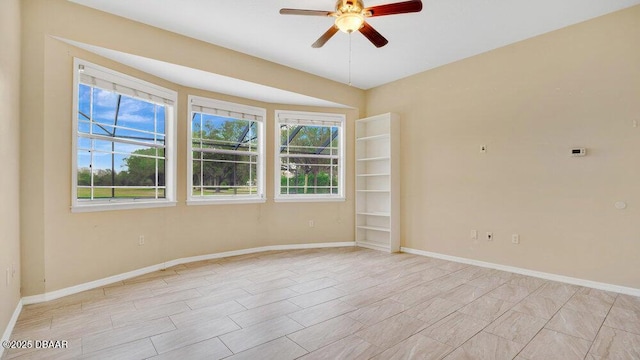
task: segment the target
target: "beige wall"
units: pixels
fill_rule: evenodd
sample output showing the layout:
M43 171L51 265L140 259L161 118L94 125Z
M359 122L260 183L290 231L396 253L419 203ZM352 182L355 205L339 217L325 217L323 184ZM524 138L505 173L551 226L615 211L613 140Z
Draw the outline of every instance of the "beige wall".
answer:
M632 8L521 42L370 90L367 94L366 112L370 115L392 111L401 114L402 158L402 245L406 247L619 285L640 288L640 129L632 127L633 120L640 121L640 18L640 5ZM469 234L475 228L482 237L488 230L494 233L494 241L472 241ZM587 147L587 157L571 158L569 154L570 147ZM510 244L512 233L520 233L521 245ZM625 201L629 206L624 210L616 210L615 201ZM479 152L481 144L488 146L485 155Z
M20 0L1 0L0 5L0 62L0 118L0 200L0 256L0 336L2 335L20 299L20 242L19 191L20 185L19 173L20 99ZM6 278L6 269L15 270L15 275L11 275L7 285Z
M353 241L353 198L343 202L319 203L273 203L273 109L287 109L347 113L347 157L353 159L353 122L364 103L364 91L251 57L82 7L63 0L24 0L24 42L23 53L25 72L24 82L23 140L35 138L22 148L22 159L31 165L23 171L23 180L31 183L32 189L22 191L25 266L23 280L25 295L40 294L179 258L268 245ZM187 114L183 105L178 106L178 150L177 207L86 213L71 213L71 176L72 62L74 56L126 73L177 91L179 104L186 104L188 93L267 108L267 204L186 206L186 162ZM196 68L347 104L356 110L315 108L270 104L185 88L102 58L50 37L57 36ZM347 194L353 194L353 170L347 171ZM138 235L146 235L146 245L138 246ZM307 222L315 219L315 228L309 228Z
M40 294L178 258L267 245L353 240L353 166L347 167L347 202L294 204L273 202L273 109L315 110L345 112L337 109L318 109L269 104L188 89L112 62L51 38L57 36L242 79L353 106L347 113L347 159L353 159L353 120L363 115L393 111L401 114L403 146L402 225L403 246L593 280L640 288L636 264L640 262L640 172L640 128L631 128L632 120L640 120L640 53L634 45L640 33L640 6L509 46L365 92L282 66L103 13L61 0L22 0L22 51L21 164L21 201L22 282L24 295ZM267 204L186 206L186 111L181 106L178 119L178 172L177 207L75 214L70 213L72 57L76 56L178 91L181 105L190 93L267 108L268 112L267 134ZM469 240L469 231L494 232L494 242ZM572 146L588 147L589 157L571 158L567 153ZM520 233L521 245L510 244L511 233ZM627 201L627 210L615 210L614 202ZM137 246L138 235L146 235L146 246ZM486 154L478 153L481 143L489 146ZM306 223L313 218L317 226L311 230Z

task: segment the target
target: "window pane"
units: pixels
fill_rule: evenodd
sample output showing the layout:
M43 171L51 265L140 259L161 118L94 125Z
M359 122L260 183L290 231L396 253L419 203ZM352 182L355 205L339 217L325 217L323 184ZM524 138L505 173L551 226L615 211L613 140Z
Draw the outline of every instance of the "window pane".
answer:
M78 132L81 133L89 133L90 124L87 122L80 120L78 123Z
M114 189L115 197L116 198L143 199L156 198L156 190L153 188L141 188L129 187L127 188L118 188ZM108 191L105 197L111 197L110 190Z
M225 169L230 171L221 176L219 172L221 165L215 162L205 162L203 165L205 174L217 173L217 176L203 176L202 181L203 195L245 195L256 194L257 190L257 185L255 176L252 178L246 175L250 173L256 174L257 169L256 164L235 164L231 167L235 169ZM193 195L199 195L200 190L196 189ZM199 182L193 184L200 186Z
M107 136L113 136L114 128L115 127L103 124L91 123L87 127L91 126L91 131L93 134Z
M122 95L120 101L117 121L117 125L128 128L144 130L152 132L156 132L156 125L154 119L157 105L137 99Z
M91 184L91 170L88 166L86 167L79 167L77 171L77 185L80 186L90 186Z
M281 177L281 193L290 194L320 194L337 193L338 179L338 159L290 157L285 157L280 161L283 165L283 169ZM337 188L332 192L332 187Z
M93 88L92 114L90 116L92 121L104 124L114 125L116 111L119 99L118 93L108 91L98 88Z
M287 152L293 154L330 154L329 150L332 143L332 128L321 126L297 126L293 128L289 127L285 130L288 134L284 135L284 144L287 145ZM334 128L336 136L337 136L337 128Z
M124 165L123 164L124 170L120 172L122 179L122 184L125 186L156 186L156 174L164 184L164 169L160 167L156 159L147 157L139 156L135 154L131 154L131 155L123 159Z
M206 187L206 191L203 195L224 195L255 194L257 187L257 155L235 155L200 152L195 151L193 154L193 183L194 187ZM195 188L191 195L200 195L201 189Z
M258 121L247 120L194 112L191 121L191 130L193 155L192 170L192 191L191 196L231 196L258 195L258 159L259 155Z
M338 195L343 192L339 189L342 185L340 176L342 163L340 145L342 127L328 123L317 125L304 120L299 122L287 120L277 125L280 130L279 140L280 144L276 151L279 151L280 169L280 186L277 194L290 195L299 195L303 197L307 195ZM296 114L292 113L286 115L294 120ZM326 121L319 114L317 122ZM304 116L308 118L310 114L305 112Z
M91 98L91 87L83 84L79 84L78 91L78 110L79 114L78 119L81 120L90 120Z
M195 146L202 141L202 148L213 148L231 150L247 150L251 145L254 149L258 139L252 136L252 129L257 125L252 121L229 118L206 114L197 114L192 123L192 138Z
M164 198L166 191L162 187L166 185L164 148L157 148L145 144L165 144L165 107L149 102L113 92L81 84L79 88L78 109L78 131L87 135L77 137L77 191L79 199L124 198L132 199L143 198ZM95 135L112 138L112 141L95 137Z
M77 142L77 146L80 151L80 149L85 150L90 150L91 148L91 139L80 137L78 137Z
M166 112L166 108L164 106L160 106L156 105L157 116L156 117L157 124L156 133L163 134L167 133L166 132L165 125Z

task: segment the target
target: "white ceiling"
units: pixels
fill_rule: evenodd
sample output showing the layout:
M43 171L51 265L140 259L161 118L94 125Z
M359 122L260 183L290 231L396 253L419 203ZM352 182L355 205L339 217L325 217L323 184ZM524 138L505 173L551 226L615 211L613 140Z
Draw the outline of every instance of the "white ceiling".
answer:
M367 89L535 36L634 5L640 4L640 0L423 0L423 10L419 13L370 18L368 22L390 41L384 48L377 49L359 33L352 34L351 71L352 85L362 89ZM297 8L319 10L333 10L335 0L70 0L74 2L274 62L346 84L349 78L349 35L339 32L321 49L312 49L311 44L332 25L332 18L304 16L280 15L279 8ZM373 6L397 1L391 0L365 0L365 6Z

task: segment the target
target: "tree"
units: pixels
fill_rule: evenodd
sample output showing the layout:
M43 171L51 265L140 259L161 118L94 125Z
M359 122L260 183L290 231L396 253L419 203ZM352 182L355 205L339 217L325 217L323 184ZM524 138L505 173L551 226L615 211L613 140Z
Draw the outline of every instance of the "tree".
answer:
M298 176L293 177L294 182L297 186L301 180L303 183L303 194L309 193L310 180L314 183L311 187L314 194L319 192L319 187L328 186L331 180L329 174L332 160L314 157L295 157L294 154L313 155L332 155L329 148L337 146L337 138L334 138L334 128L323 126L298 126L286 125L291 130L281 132L281 143L284 145L289 144L290 152L291 156L290 161L295 163ZM323 188L320 192L325 192ZM285 179L281 180L286 183ZM295 137L291 135L295 133Z
M237 193L237 186L247 186L252 178L256 178L249 175L252 170L255 175L255 165L246 163L255 161L252 156L229 153L196 151L201 148L231 151L248 151L250 143L252 152L256 147L255 137L256 131L256 123L251 121L226 118L205 114L195 114L192 134L194 151L193 156L193 184L214 187L217 194L226 186L234 186L234 193ZM202 127L199 126L202 120Z
M77 184L80 186L90 186L91 184L91 170L88 168L79 168L77 174Z
M111 169L99 169L95 171L94 172L94 177L93 182L94 186L111 186L116 184L112 184L112 173Z
M146 156L153 156L164 157L164 149L148 148L134 151L130 156L123 159L127 169L120 172L117 177L117 181L124 186L156 186L156 161L158 169L158 186L165 186L165 171L164 160L152 158Z

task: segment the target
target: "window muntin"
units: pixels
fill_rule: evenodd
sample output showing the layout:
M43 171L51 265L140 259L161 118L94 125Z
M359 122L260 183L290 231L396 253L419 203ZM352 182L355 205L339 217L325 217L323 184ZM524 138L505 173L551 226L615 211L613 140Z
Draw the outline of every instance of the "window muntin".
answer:
M343 200L344 198L344 115L294 112L283 112L279 111L276 116L277 146L276 163L280 171L276 173L276 200Z
M173 142L171 138L175 97L175 93L113 71L76 59L75 92L74 100L76 107L74 143L74 162L76 166L73 175L73 209L80 211L125 208L143 206L157 206L173 201L173 168L168 168L173 152Z
M263 158L264 148L263 129L264 109L256 108L209 99L191 96L190 131L190 176L189 195L190 203L253 202L264 202L264 173Z

